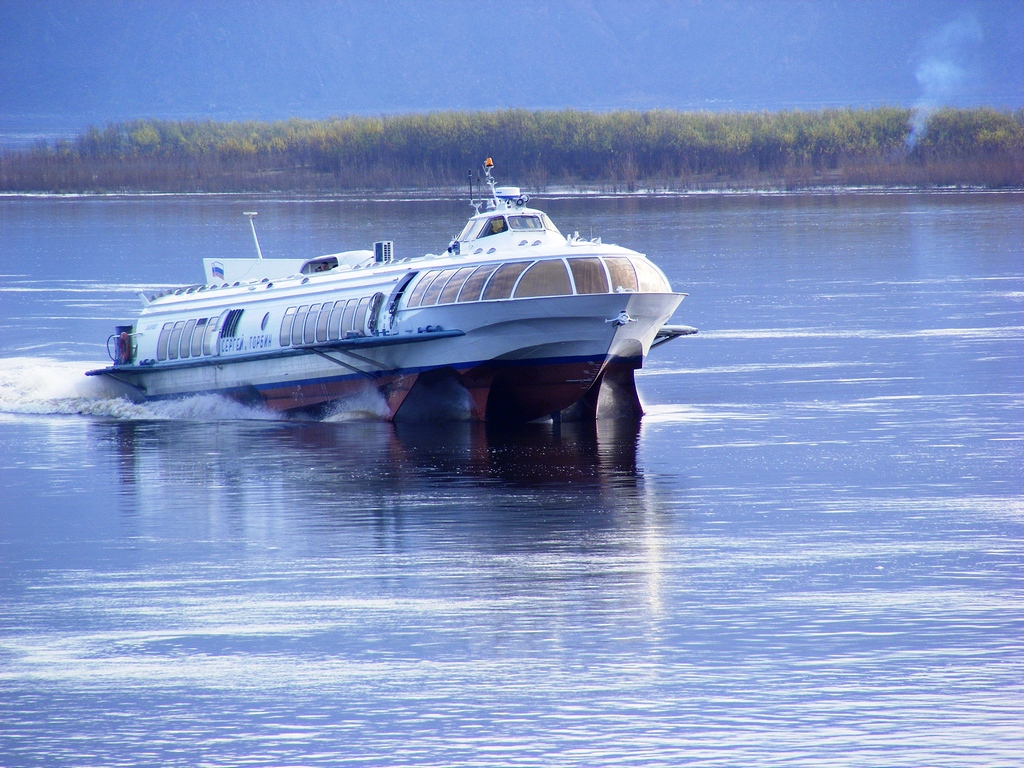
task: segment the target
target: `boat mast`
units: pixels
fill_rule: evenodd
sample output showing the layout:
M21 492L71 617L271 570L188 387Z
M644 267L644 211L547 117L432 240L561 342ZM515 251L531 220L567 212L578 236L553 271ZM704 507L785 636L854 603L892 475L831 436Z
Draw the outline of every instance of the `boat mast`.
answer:
M254 224L254 218L259 214L256 212L243 212L244 216L248 217L257 253L260 260L264 259L258 239Z
M491 170L494 166L492 158L488 157L484 163L485 180L489 187L491 192L492 198L488 206L490 210L494 210L498 208L499 204L499 200L496 191L496 182L491 174Z

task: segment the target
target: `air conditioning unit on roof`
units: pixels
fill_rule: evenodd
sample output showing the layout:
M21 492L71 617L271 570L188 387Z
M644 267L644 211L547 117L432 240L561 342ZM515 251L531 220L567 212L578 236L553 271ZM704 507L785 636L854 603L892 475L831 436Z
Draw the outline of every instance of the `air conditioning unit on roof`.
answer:
M379 264L390 263L393 261L393 257L394 241L378 241L374 243L374 261Z

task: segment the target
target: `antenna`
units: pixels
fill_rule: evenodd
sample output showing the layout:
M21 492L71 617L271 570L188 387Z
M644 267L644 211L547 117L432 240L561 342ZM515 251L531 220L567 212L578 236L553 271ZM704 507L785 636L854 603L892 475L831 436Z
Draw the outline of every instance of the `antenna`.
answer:
M254 218L259 214L256 212L243 212L243 216L248 217L250 224L252 233L258 256L258 258L262 260L264 258L261 249L256 232L254 222Z

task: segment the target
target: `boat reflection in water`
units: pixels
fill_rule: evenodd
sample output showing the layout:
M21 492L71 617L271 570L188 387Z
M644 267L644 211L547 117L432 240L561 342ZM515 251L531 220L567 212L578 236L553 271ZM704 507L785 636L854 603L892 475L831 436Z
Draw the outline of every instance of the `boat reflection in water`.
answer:
M282 524L296 523L296 532L310 525L345 530L382 526L430 531L429 535L491 540L562 528L604 528L652 505L636 460L640 424L635 420L604 420L567 424L544 423L506 427L476 423L448 423L441 429L427 424L287 422L222 422L214 425L165 422L133 422L95 425L109 431L117 449L124 506L159 528L186 519L202 529L226 525L265 530L268 539L280 537Z

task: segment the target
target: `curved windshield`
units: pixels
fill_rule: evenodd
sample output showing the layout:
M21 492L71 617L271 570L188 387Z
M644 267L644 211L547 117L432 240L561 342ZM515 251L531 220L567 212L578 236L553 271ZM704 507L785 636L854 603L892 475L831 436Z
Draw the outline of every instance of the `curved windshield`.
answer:
M478 230L485 223L481 220L475 219L471 219L467 223L462 231L456 239L463 242L474 239L477 235Z
M483 232L479 237L484 237L501 233L508 230L508 226L503 216L497 216L488 220Z
M544 225L540 217L536 215L514 215L508 217L508 222L512 230L525 231L540 231L544 229Z

